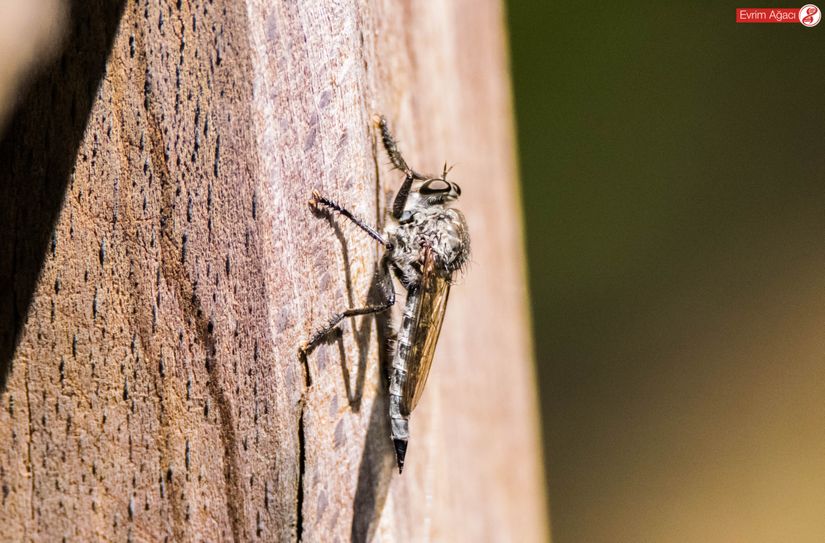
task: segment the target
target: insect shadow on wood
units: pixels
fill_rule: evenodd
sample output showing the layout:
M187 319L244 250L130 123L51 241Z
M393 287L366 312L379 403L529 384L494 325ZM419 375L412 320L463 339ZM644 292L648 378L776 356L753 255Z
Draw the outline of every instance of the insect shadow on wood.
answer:
M357 484L353 504L353 514L350 539L351 543L364 543L372 541L388 495L393 469L396 465L394 450L387 437L390 433L389 419L386 415L388 408L388 395L379 393L373 402L359 465ZM378 340L381 347L378 353L381 381L386 392L389 383L389 371L391 352L387 347L395 342L396 338L391 326L389 311L375 314ZM380 205L386 201L380 182L381 176L378 157L378 141L374 136L372 143L376 183L376 202L380 210L387 208ZM383 213L377 227L384 229Z
M350 541L360 543L372 540L388 494L393 468L395 464L394 451L387 437L390 433L389 420L386 416L388 405L386 394L378 394L372 403L367 431L360 459L356 492L354 499ZM386 391L390 353L387 347L394 338L388 312L379 312L362 316L353 327L356 342L359 352L359 361L354 387L344 344L343 332L339 326L327 327L321 330L330 330L325 334L317 334L299 350L299 356L308 372L307 355L320 345L338 345L342 374L351 410L359 412L366 376L372 320L375 319L379 346L378 355L381 381ZM348 307L354 307L359 297L353 290L348 243L343 229L330 210L312 205L313 214L328 221L342 248ZM377 266L374 270L365 304L372 306L378 305L385 296L386 286L382 281L387 279ZM378 142L373 138L373 153L375 168L375 198L377 209L384 209L385 194L381 186L377 148ZM383 214L379 213L376 223L378 231L384 228Z

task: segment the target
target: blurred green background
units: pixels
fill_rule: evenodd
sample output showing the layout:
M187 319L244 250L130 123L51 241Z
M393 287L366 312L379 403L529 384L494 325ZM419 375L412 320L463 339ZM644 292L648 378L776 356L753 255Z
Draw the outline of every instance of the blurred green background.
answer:
M735 7L801 7L787 2L592 2L513 0L508 5L534 326L554 543L601 542L825 542L825 151L825 22L810 30L798 24L735 24Z

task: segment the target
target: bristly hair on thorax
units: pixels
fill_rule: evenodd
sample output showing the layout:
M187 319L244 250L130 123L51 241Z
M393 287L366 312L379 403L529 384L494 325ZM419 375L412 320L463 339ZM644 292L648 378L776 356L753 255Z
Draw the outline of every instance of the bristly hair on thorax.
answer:
M469 259L470 251L470 242L463 214L458 209L427 205L412 212L407 220L387 228L388 236L394 245L390 258L398 269L401 282L407 287L416 284L421 278L421 255L424 248L429 246L436 260L435 270L446 280L452 284L453 273L463 271Z

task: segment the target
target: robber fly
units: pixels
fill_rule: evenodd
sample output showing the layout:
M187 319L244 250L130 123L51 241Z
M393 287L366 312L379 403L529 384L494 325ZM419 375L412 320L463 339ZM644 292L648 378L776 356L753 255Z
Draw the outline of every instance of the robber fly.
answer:
M379 266L379 285L383 299L376 305L348 309L336 315L300 347L301 357L345 318L388 311L396 302L391 272L395 275L408 294L393 349L389 380L389 412L391 436L394 445L399 474L403 468L409 437L409 417L421 397L432 363L446 308L450 289L454 276L462 271L469 259L470 243L467 226L463 214L450 206L461 194L460 186L446 179L448 171L446 164L440 176L423 175L410 168L402 156L383 116L374 119L381 132L383 144L394 167L404 173L405 178L395 197L391 212L393 222L382 234L332 200L314 190L310 207L336 212L350 220L386 248Z

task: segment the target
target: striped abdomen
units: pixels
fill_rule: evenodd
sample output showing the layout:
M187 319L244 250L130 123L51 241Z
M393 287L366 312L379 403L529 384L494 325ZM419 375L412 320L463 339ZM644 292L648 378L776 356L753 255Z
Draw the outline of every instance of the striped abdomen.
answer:
M392 438L395 446L399 469L403 466L403 460L409 435L409 414L402 411L403 396L409 375L408 361L414 338L415 326L421 302L420 291L416 286L409 290L397 338L396 348L392 360L389 381L389 413Z

